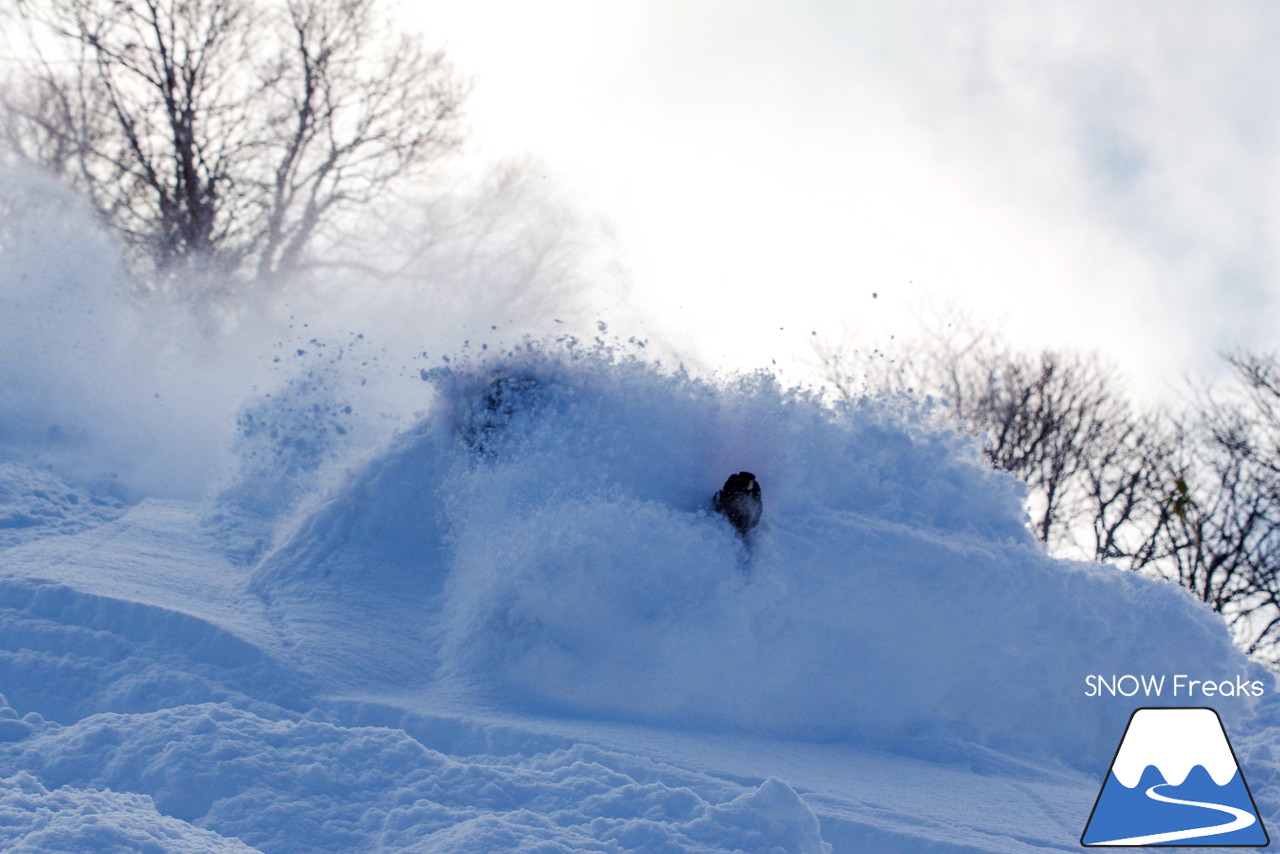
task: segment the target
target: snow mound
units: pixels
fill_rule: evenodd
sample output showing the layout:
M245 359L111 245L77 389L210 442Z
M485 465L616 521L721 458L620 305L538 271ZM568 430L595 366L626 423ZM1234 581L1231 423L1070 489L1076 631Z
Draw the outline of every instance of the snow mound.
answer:
M50 791L28 772L0 780L0 845L10 854L39 854L56 851L162 851L168 854L254 854L257 850L241 842L160 814L150 798L141 795L66 787Z
M11 462L0 462L0 549L54 534L74 534L119 517L125 508L118 497L106 496L72 486L54 474Z
M182 703L229 701L250 709L299 705L305 693L292 673L285 672L258 648L201 619L167 609L89 594L50 582L0 579L0 681L9 700L41 721L72 722L97 711L142 712ZM0 702L0 741L5 737L4 704Z
M43 782L13 781L31 797L53 798L43 787L56 787L61 813L82 809L85 788L133 792L135 811L153 811L236 838L263 851L421 851L442 852L675 850L692 852L785 851L789 854L825 854L815 815L786 784L774 780L731 794L723 786L711 802L690 788L656 780L643 762L582 746L529 756L454 758L429 749L400 730L378 727L348 727L297 715L260 716L225 704L202 704L137 715L98 714L69 727L50 727L0 750L6 765L28 769Z
M1020 485L981 466L969 440L935 426L926 411L886 400L833 407L762 375L716 383L669 375L644 364L595 354L553 358L532 354L489 371L437 372L441 401L422 421L315 503L256 569L254 582L299 651L336 682L416 679L465 688L514 708L827 740L958 738L1074 761L1106 751L1122 700L1082 699L1084 675L1114 672L1254 672L1234 650L1219 620L1175 588L1103 567L1049 560L1024 530ZM764 488L764 520L748 552L725 520L709 512L709 500L728 472L754 471ZM394 630L394 642L335 648L344 610Z

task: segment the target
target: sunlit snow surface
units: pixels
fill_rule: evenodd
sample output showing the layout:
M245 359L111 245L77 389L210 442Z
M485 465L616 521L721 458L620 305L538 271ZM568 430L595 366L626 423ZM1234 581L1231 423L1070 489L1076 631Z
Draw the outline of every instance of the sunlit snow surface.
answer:
M126 501L13 460L0 473L0 588L0 842L6 850L600 852L1073 851L1134 700L1084 697L1088 673L1189 673L1201 678L1263 677L1232 650L1218 621L1175 589L1108 568L1047 560L1024 531L1018 485L979 466L971 444L935 427L928 411L885 400L833 408L762 376L705 382L604 353L547 355L536 347L501 362L427 374L435 393L418 422L372 450L343 445L352 414L339 405L313 406L316 385L296 384L241 420L240 462L207 502ZM1233 699L1219 705L1265 820L1280 814L1271 701L1252 709ZM766 511L749 549L708 505L727 474L746 469L760 477Z

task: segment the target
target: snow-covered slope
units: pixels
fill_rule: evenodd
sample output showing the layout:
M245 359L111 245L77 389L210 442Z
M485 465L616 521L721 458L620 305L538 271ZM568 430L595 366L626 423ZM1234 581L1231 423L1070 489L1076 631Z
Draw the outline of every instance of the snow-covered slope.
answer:
M726 388L663 375L641 364L594 358L551 364L533 362L480 375L447 375L445 404L337 485L286 530L279 546L254 570L254 585L303 657L299 666L346 683L462 682L509 707L822 739L953 736L1070 760L1109 748L1116 704L1080 697L1087 673L1252 670L1231 648L1217 618L1191 606L1180 591L1108 569L1048 560L1025 532L1017 483L981 467L963 439L929 428L921 413L873 402L837 411L758 376ZM708 498L728 473L750 468L765 486L765 523L748 554L724 520L708 513ZM397 642L379 649L339 649L332 628L345 614L378 620ZM494 413L493 383L509 397ZM1073 708L1070 727L1046 725Z
M543 356L534 350L499 367L435 373L435 401L415 426L318 476L254 462L207 503L149 500L130 506L14 462L5 469L5 506L13 518L68 518L0 542L0 839L8 850L596 852L1072 851L1135 699L1086 697L1088 673L1194 673L1200 678L1267 678L1233 650L1219 621L1176 589L1103 567L1048 560L1024 532L1018 485L981 467L966 441L933 427L927 412L881 400L835 409L762 376L705 383L604 354ZM1277 715L1269 697L1219 702L1266 821L1280 815L1280 784L1269 745ZM765 519L748 549L707 503L729 472L752 470L764 485Z

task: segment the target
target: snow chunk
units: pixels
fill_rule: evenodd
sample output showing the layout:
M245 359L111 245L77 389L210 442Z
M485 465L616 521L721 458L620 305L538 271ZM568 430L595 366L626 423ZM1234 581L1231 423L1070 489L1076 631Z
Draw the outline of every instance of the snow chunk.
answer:
M54 534L73 534L118 518L124 511L123 503L114 496L95 494L73 486L51 473L12 462L0 462L0 549Z
M34 854L57 851L163 851L167 854L257 854L256 850L240 842L159 814L150 798L140 795L65 787L50 791L28 772L21 772L14 776L0 779L0 847L12 854Z
M734 841L742 850L771 854L830 854L832 847L822 841L817 818L786 783L770 777L756 791L745 794L728 804L709 808L704 817L690 824L687 832L695 837L724 839L728 836L736 837Z

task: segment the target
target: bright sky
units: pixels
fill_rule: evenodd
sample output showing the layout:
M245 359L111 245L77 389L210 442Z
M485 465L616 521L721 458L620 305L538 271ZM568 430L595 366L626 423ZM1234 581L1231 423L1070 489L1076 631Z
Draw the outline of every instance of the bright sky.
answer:
M664 334L708 358L748 366L807 354L809 331L870 347L910 330L924 300L968 306L981 316L1004 317L1009 336L1025 344L1066 344L1103 350L1140 383L1175 382L1188 368L1203 368L1225 346L1273 347L1277 322L1277 85L1280 81L1280 6L1270 2L988 2L977 0L728 2L557 0L405 0L431 43L442 44L476 84L469 111L478 144L491 155L530 153L575 207L610 224L634 305Z

